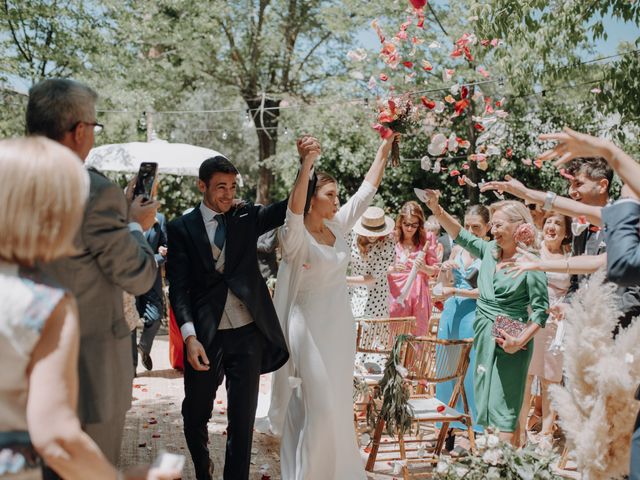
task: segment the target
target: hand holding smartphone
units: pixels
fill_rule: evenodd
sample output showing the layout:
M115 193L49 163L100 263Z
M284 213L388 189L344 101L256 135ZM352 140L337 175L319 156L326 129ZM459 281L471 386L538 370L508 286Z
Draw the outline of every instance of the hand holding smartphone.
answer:
M133 192L133 196L134 200L138 196L142 196L144 201L152 199L155 193L154 188L156 181L158 167L158 163L154 162L142 162L138 171L137 178Z

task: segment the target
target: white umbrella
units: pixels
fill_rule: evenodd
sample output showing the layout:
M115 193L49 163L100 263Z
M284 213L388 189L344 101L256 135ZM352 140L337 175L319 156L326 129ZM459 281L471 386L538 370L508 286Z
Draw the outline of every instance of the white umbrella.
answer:
M142 162L158 162L158 172L170 174L181 175L197 176L200 165L204 160L221 154L214 150L187 144L171 143L161 140L155 140L146 143L138 142L104 145L91 150L85 164L102 171L137 172Z

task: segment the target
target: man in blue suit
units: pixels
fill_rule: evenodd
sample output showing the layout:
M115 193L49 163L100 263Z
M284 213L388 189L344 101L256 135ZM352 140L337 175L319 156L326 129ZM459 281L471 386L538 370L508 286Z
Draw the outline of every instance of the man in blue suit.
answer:
M162 281L162 273L159 267L156 278L150 290L144 294L136 297L136 308L140 317L143 321L144 327L140 337L140 341L136 346L137 338L137 329L132 330L132 348L134 371L137 367L138 361L138 353L140 354L142 363L146 370L152 370L153 364L150 354L153 342L161 324L164 309ZM153 251L158 267L166 262L167 248L166 220L163 214L157 212L156 223L144 233L145 238Z
M567 128L564 132L540 136L544 140L554 140L558 142L554 149L547 151L540 158L544 160L558 158L555 165L559 166L576 157L603 157L625 184L622 194L623 198L604 208L601 212L606 244L610 247L607 250L607 276L609 280L621 286L640 286L640 200L640 165L610 141L579 133ZM630 480L640 480L640 412L636 419L631 447ZM640 386L635 392L635 399L640 401Z

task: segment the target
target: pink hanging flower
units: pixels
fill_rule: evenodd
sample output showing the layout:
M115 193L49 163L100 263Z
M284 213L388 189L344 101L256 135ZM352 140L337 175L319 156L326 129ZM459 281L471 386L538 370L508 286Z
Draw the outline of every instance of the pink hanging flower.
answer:
M514 234L514 240L518 243L522 244L528 247L529 246L533 245L536 237L536 231L533 225L529 223L524 223L518 226Z
M416 9L420 9L424 7L426 5L427 1L428 0L409 0L410 4Z

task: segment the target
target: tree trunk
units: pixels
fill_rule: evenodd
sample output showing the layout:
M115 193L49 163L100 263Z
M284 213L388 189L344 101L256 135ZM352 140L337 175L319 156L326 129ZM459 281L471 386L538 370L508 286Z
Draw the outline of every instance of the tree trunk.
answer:
M279 106L280 100L268 98L260 99L258 94L248 96L245 101L249 109L249 114L255 123L256 131L259 143L259 155L258 159L259 169L259 175L256 194L256 203L267 205L270 203L270 189L274 179L273 171L264 163L268 158L275 155L277 146L279 111L276 107ZM271 110L261 110L261 107L266 108L274 108Z
M475 86L471 86L470 90L468 94L472 101L466 114L466 118L468 137L470 144L468 151L475 153L476 147L476 141L477 137L473 119L472 118L475 114L475 100L473 100L473 96L475 92ZM475 161L468 161L469 166L468 177L473 183L478 184L480 180L480 171ZM480 197L479 187L474 187L470 185L466 185L468 199L469 197L469 204L474 205L479 203L479 195Z

